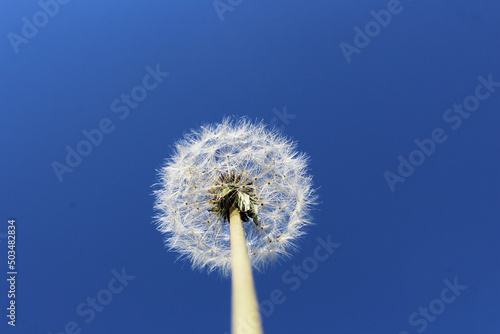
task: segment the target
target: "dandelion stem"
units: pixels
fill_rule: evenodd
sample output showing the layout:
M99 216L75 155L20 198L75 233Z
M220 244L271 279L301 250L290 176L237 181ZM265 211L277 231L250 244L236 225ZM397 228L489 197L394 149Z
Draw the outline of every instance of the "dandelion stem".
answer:
M231 255L232 279L232 330L233 334L247 333L255 334L262 333L262 327L255 289L250 261L246 244L246 240L239 210L233 205L230 210L230 233Z

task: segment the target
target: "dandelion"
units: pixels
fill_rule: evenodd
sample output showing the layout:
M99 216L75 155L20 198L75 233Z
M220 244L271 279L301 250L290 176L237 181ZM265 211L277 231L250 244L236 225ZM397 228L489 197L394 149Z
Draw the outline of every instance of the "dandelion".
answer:
M222 123L204 126L188 134L176 144L174 153L159 172L160 188L155 191L156 199L155 208L158 213L156 222L158 230L164 233L166 245L173 251L180 253L180 257L190 259L193 268L205 268L209 272L217 270L225 276L231 273L233 285L233 332L237 333L240 327L237 323L247 324L253 315L255 332L260 332L261 328L252 275L251 266L259 270L287 255L294 249L298 238L304 234L304 226L310 224L309 212L316 199L312 185L312 179L307 172L307 155L296 152L296 144L275 131L269 129L262 123L253 123L244 118L235 120L225 118Z

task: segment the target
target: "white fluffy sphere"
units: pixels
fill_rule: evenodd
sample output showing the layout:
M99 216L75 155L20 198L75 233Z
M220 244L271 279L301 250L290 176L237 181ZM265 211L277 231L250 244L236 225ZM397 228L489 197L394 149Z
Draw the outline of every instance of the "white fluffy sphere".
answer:
M222 123L204 126L188 134L176 144L174 154L159 171L159 188L155 190L156 200L155 207L157 211L156 222L158 230L164 233L166 245L172 250L189 259L195 268L206 268L210 272L218 268L224 276L231 272L231 260L229 223L222 209L222 197L232 192L238 196L249 256L253 266L258 269L288 253L292 249L297 238L304 234L303 227L310 224L309 210L316 200L312 184L312 177L307 174L307 156L296 151L295 144L276 131L270 130L261 123L253 123L244 118L234 121L225 118Z

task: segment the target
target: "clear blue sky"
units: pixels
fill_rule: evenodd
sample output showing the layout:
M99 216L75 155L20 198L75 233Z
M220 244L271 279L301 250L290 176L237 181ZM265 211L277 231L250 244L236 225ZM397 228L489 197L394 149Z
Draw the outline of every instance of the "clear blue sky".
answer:
M171 154L171 145L189 129L233 115L245 115L278 125L311 156L311 169L320 199L312 225L294 257L255 276L259 299L267 306L263 320L266 333L500 334L500 220L500 144L500 5L498 1L358 1L247 1L217 2L219 14L211 1L63 1L5 0L0 3L0 158L0 264L1 333L224 333L230 330L230 280L192 270L164 248L161 235L152 224L154 198L151 187L163 160ZM17 219L16 329L7 324L7 219ZM318 238L341 245L318 261ZM67 160L68 150L83 152L79 160L73 152Z

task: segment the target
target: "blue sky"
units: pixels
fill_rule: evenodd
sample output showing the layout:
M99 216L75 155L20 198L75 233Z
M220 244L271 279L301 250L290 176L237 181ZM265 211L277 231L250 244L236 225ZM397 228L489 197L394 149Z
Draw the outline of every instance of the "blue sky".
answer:
M293 258L254 275L259 299L265 306L263 320L266 333L487 333L500 333L499 179L500 73L499 3L494 1L292 1L99 1L4 1L0 5L0 95L1 217L0 232L2 333L224 333L230 330L230 280L196 271L164 248L161 235L152 224L156 170L172 152L171 145L186 132L206 122L218 122L228 115L247 116L280 126L311 158L311 169L321 202L313 213L314 222ZM15 217L17 226L16 329L7 324L7 221ZM325 251L319 259L318 246Z

